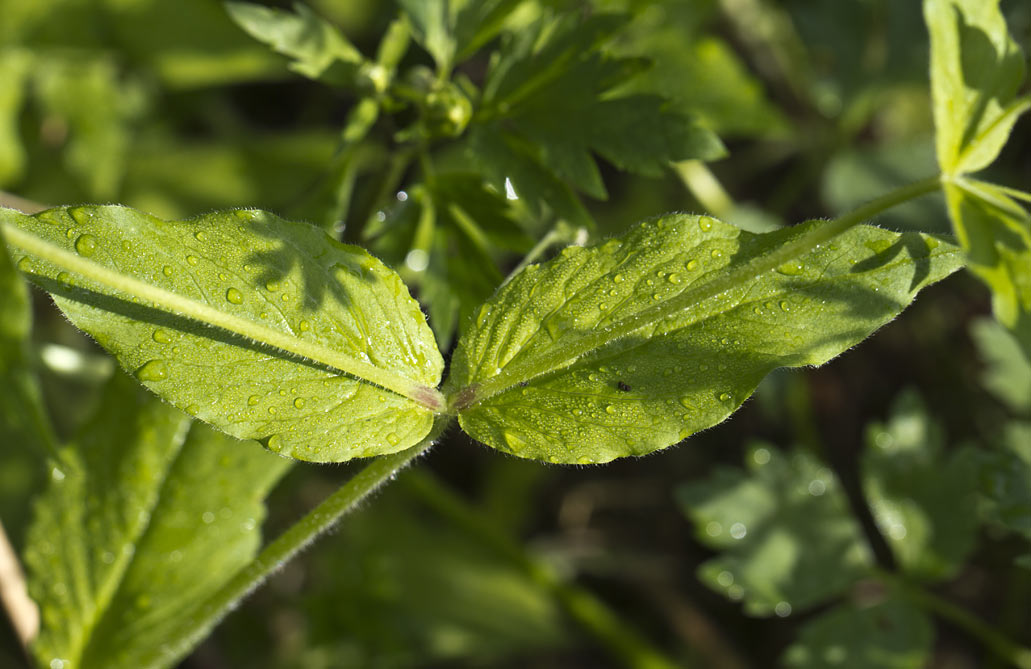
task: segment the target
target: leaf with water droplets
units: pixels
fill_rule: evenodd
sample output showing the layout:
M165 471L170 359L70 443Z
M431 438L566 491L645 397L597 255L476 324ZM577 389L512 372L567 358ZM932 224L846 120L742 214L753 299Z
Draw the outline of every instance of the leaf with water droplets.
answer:
M308 461L337 461L394 452L410 447L428 433L440 401L436 389L444 365L423 314L398 276L364 250L336 242L316 228L257 211L221 212L186 221L164 221L121 206L58 208L31 217L0 209L0 218L26 244L47 241L35 254L65 253L62 267L30 253L26 273L48 291L70 319L116 356L123 367L146 386L177 407L236 437L262 440L281 455Z
M816 250L801 249L791 265L778 255L819 222L757 236L707 217L675 215L640 225L622 237L593 248L571 247L549 263L527 267L485 304L476 323L459 342L447 388L464 430L487 445L524 457L566 463L604 462L619 456L648 454L722 421L749 397L763 376L779 366L819 365L851 347L897 315L923 287L962 267L957 247L917 233L898 234L868 226L857 226Z
M170 630L247 564L257 552L264 509L263 498L291 463L270 455L253 442L240 442L218 434L142 392L119 373L108 385L99 409L71 445L60 450L50 464L50 484L37 503L25 555L31 593L41 608L42 628L33 650L40 666L111 669L173 665L182 649L164 647Z

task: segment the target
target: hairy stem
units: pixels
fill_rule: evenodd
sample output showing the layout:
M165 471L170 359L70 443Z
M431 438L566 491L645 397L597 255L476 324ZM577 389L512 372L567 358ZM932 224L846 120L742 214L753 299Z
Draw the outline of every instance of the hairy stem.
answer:
M437 389L427 387L387 370L329 348L269 328L131 277L70 252L6 222L0 222L8 243L12 246L107 288L152 303L156 308L237 334L246 338L325 365L407 397L435 412L440 412L446 404Z
M924 610L952 623L977 640L995 655L1020 669L1031 669L1031 648L1022 647L1000 632L996 628L959 606L915 584L890 573L880 571L879 576L884 582L901 596Z
M694 308L697 304L734 288L809 252L855 226L894 206L937 190L940 186L939 177L932 177L898 189L840 217L812 227L768 253L759 256L700 285L691 287L668 301L643 310L576 339L567 346L556 346L547 353L512 364L496 375L473 387L455 392L452 396L453 408L459 410L480 402L542 374L568 366L584 355L609 342L625 337L642 328L688 309Z
M419 471L405 476L405 483L436 511L520 568L535 582L553 595L569 616L600 643L622 659L627 666L636 669L669 669L687 666L667 658L641 635L630 621L623 619L604 602L589 591L566 582L545 564L531 556L519 543L492 524L490 519L479 513L428 473Z
M730 218L736 208L736 204L706 164L698 160L686 160L674 164L674 170L690 193L715 217L726 220Z
M345 515L354 509L371 494L433 445L450 422L450 417L439 416L429 434L421 442L407 450L377 458L295 524L268 545L227 583L181 621L177 629L170 634L161 648L144 662L142 666L169 666L189 653L210 631L223 618L285 564L329 530Z

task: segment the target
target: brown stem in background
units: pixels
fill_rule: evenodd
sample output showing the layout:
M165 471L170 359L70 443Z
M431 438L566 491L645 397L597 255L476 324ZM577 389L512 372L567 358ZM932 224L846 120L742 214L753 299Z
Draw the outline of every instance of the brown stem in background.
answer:
M49 207L4 191L0 191L0 207L12 208L20 211L26 214L33 214L46 209Z
M38 608L28 595L25 576L13 547L0 522L0 604L7 613L17 637L27 652L31 642L38 636L40 619Z

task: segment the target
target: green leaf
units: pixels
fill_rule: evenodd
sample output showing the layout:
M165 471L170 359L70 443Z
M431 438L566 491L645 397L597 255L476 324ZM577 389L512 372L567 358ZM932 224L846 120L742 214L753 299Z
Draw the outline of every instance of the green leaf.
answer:
M975 544L977 527L976 497L977 477L976 453L971 449L961 449L947 455L943 451L943 435L940 426L932 422L916 393L906 393L896 400L889 423L869 426L867 437L868 446L862 458L863 485L876 523L891 547L901 567L908 573L924 579L938 580L950 577L961 567Z
M585 20L571 14L555 19L543 18L510 43L488 75L483 97L482 119L498 118L490 124L490 133L515 136L537 147L540 160L552 173L588 194L601 199L607 195L593 154L600 155L619 168L651 176L659 175L670 161L693 158L712 159L725 153L717 137L681 112L671 109L664 97L650 93L621 94L616 90L641 72L645 63L639 59L615 58L604 51L603 45L627 19L621 15L594 15ZM517 192L527 191L513 178Z
M699 578L710 587L734 600L742 600L748 615L781 615L816 605L841 594L869 571L871 560L844 493L832 472L804 451L789 456L772 447L754 446L747 457L749 471L721 467L703 480L681 486L676 493L683 510L694 523L699 541L723 553L700 566Z
M411 23L413 36L432 56L440 71L447 72L452 65L456 44L451 32L451 20L448 0L397 0L399 4L405 12Z
M245 2L228 1L225 5L230 17L244 30L254 38L271 46L275 51L291 58L290 68L303 76L313 79L324 79L332 83L351 83L357 66L364 60L360 52L349 42L337 28L312 12L308 6L300 2L294 3L294 13L286 11Z
M1031 360L1031 215L998 186L963 178L943 183L949 214L957 235L970 263L969 269L990 287L992 294L993 312L997 320L1013 332L1028 359Z
M422 291L420 295L427 305L440 348L447 349L457 323L469 321L477 308L489 298L503 278L495 258L498 250L528 252L534 241L520 228L510 204L503 195L485 185L479 174L463 172L448 172L435 175L432 182L409 189L406 200L381 224L366 228L374 251L407 274Z
M42 666L71 666L81 669L172 665L180 649L164 648L165 632L243 567L257 553L264 510L262 500L290 463L263 452L256 444L241 443L218 434L199 424L190 429L190 418L151 397L144 397L127 378L117 374L107 389L100 410L71 446L61 450L52 462L50 485L37 504L26 555L31 593L42 609L42 629L32 651Z
M21 177L24 167L26 156L20 135L19 118L25 98L25 84L29 74L32 61L31 54L24 50L15 48L0 49L0 118L0 186L8 185Z
M799 640L787 649L783 659L784 666L793 669L823 669L830 666L839 669L920 669L927 666L931 655L934 633L932 622L920 609L900 599L893 598L868 606L851 603L843 604L806 623L802 629Z
M899 234L859 225L814 250L799 240L819 222L757 236L707 217L674 215L640 225L623 236L592 248L570 247L550 263L528 266L482 307L474 327L460 340L447 386L463 427L473 437L493 447L525 457L567 463L605 462L620 456L648 454L722 421L744 402L764 376L777 367L821 364L851 347L897 315L921 288L960 268L962 261L956 247L916 233Z
M1025 76L1026 65L1024 55L1009 34L998 0L924 0L924 14L931 38L931 83L939 165L945 174L954 175L978 171L993 162L1004 145L1017 118L1031 107L1031 96L1016 97Z
M982 318L974 321L970 328L970 333L976 344L984 364L981 376L981 385L1014 412L1031 415L1031 361L1024 354L1015 338L995 321L987 318Z
M42 460L54 447L53 432L33 365L28 339L31 333L31 305L26 287L10 259L0 230L0 386L3 390L3 398L0 404L0 513L7 534L20 546L25 520L24 508L41 483L43 473Z
M170 403L234 436L258 439L284 456L313 461L338 461L405 450L426 435L432 424L442 361L423 315L398 276L362 249L337 243L315 227L256 211L218 212L188 221L164 221L121 206L54 209L31 217L0 209L12 245L34 248L23 269L50 293L72 321L118 357L122 366Z
M981 503L981 514L988 522L1023 536L1031 542L1031 423L1015 421L1007 425L1002 442L996 450L979 452L980 457L979 488Z
M129 127L144 111L144 91L140 83L121 72L114 58L107 55L69 57L57 56L37 59L32 72L38 102L59 133L68 133L68 143L64 155L65 166L82 182L87 193L98 199L110 199L118 193L125 171L132 134Z

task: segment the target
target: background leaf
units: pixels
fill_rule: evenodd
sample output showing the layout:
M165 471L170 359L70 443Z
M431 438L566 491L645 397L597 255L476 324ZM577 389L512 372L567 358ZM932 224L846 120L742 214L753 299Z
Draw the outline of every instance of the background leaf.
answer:
M62 449L51 463L51 482L37 504L26 555L32 594L42 609L43 628L33 651L42 666L108 667L170 666L181 651L163 646L167 629L235 574L258 550L264 496L290 464L265 453L255 444L237 442L198 425L191 429L189 417L142 393L126 378L117 374L108 386L100 410L71 445Z
M461 409L459 420L469 435L493 447L524 457L570 463L603 462L626 455L644 455L721 421L744 402L765 374L778 367L821 364L857 343L900 312L920 288L956 270L961 264L956 247L913 233L901 235L870 227L860 226L775 271L750 278L699 304L679 304L695 290L787 241L798 229L755 235L707 217L673 215L638 226L622 237L589 249L571 247L552 262L526 268L484 305L473 328L460 340L447 386ZM477 387L488 380L498 393L479 401Z
M361 249L340 244L313 227L252 210L212 214L190 221L166 222L123 207L86 207L51 210L30 218L2 209L4 218L53 243L140 280L245 319L249 323L349 357L431 389L437 385L443 364L423 315L398 276ZM253 341L135 303L132 296L81 283L32 258L25 267L49 291L71 320L115 354L122 366L169 402L237 437L263 439L270 449L301 460L336 461L403 450L424 437L432 422L432 413L410 399L311 361L303 361Z
M848 500L832 472L808 454L800 452L788 456L777 449L763 445L753 445L746 460L749 470L721 468L705 479L678 487L677 499L695 527L699 541L723 553L699 567L698 577L708 586L735 601L742 600L746 613L759 616L786 615L824 602L845 592L855 581L868 573L872 559L850 510Z
M931 85L936 132L938 161L944 174L952 175L975 172L992 163L1006 142L1018 116L1031 107L1031 97L1017 95L1026 71L1025 57L1016 43L1010 36L998 0L924 0L924 13L931 37Z
M931 656L933 636L932 622L921 610L902 600L892 598L872 605L845 603L810 621L802 628L799 640L786 650L783 666L793 669L813 669L829 667L844 669L920 669L927 666Z
M300 2L294 3L294 13L245 2L226 2L225 6L233 20L254 38L268 44L276 51L292 58L290 68L306 77L314 79L324 78L335 83L350 83L356 68L363 60L362 55L343 35L335 26L318 16L306 5Z

